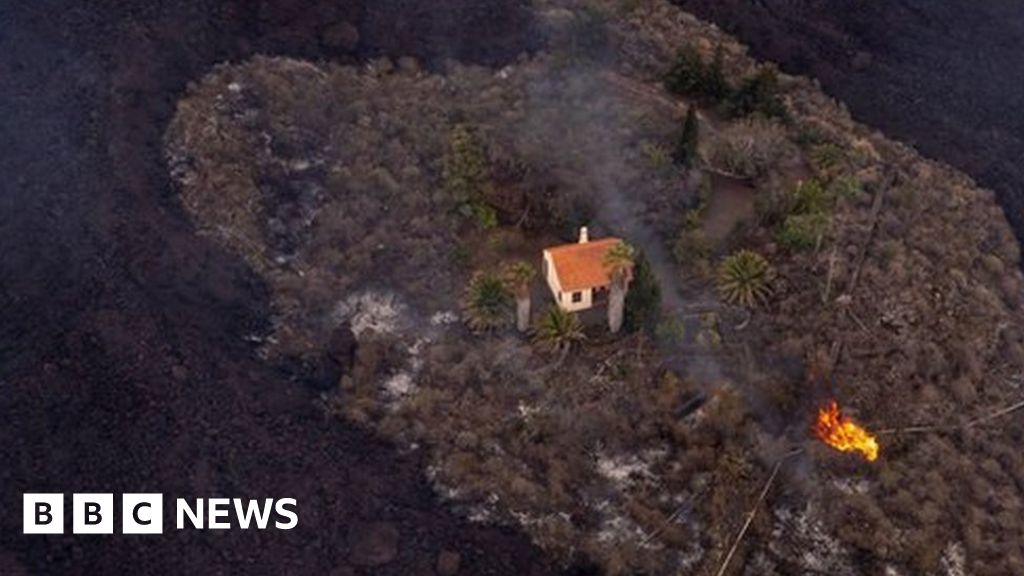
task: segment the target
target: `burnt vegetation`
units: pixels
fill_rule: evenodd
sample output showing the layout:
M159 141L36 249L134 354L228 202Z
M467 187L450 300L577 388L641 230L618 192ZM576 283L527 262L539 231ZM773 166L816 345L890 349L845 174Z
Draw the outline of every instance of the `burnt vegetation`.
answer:
M733 561L733 574L783 574L827 569L834 573L1010 574L1022 570L1024 464L1014 447L1024 436L1019 422L937 436L884 435L880 460L869 466L808 440L809 419L823 395L839 396L870 429L963 418L1023 395L1020 251L992 197L963 176L861 126L809 82L751 61L732 39L662 2L624 6L596 2L585 10L554 1L539 8L552 48L499 70L451 63L442 71L425 71L414 59L378 60L360 68L267 58L217 68L184 98L166 138L169 165L180 184L182 200L200 229L244 257L272 288L276 339L263 350L269 361L295 354L317 357L339 323L349 323L358 344L324 410L428 451L435 488L472 518L520 524L546 549L595 561L608 573L714 573L776 459L796 445L805 453L783 472ZM515 263L538 262L541 248L571 240L582 223L636 245L619 332L552 307L542 279ZM521 302L533 300L532 323L520 323Z

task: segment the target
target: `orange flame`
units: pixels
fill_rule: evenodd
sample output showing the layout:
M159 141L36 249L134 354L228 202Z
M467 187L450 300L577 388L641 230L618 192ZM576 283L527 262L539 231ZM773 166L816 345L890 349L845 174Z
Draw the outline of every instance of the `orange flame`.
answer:
M830 446L842 452L857 451L868 461L874 461L878 458L879 446L874 436L845 416L840 412L837 402L831 401L828 406L820 409L814 427L815 434L824 442Z

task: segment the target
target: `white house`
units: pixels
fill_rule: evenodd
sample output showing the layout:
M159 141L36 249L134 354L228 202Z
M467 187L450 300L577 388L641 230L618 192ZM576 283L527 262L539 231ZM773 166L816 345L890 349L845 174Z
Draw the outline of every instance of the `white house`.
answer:
M607 300L611 279L604 263L606 252L622 240L612 237L589 241L587 227L581 227L579 235L579 242L551 247L543 251L542 269L549 288L555 300L562 309L569 311L579 311L588 309Z

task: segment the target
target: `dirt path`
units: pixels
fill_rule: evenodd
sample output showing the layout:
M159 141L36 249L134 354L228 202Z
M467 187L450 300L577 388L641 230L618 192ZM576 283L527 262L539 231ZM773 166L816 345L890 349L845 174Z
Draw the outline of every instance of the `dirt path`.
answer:
M703 224L705 233L708 240L719 249L733 231L740 223L753 221L755 215L754 206L755 189L745 181L716 174L712 174L712 193L708 201L707 212Z
M0 573L79 574L432 574L441 550L454 550L461 556L462 574L548 574L553 568L521 533L469 524L444 510L423 480L421 457L402 454L364 431L324 419L307 388L280 377L257 361L247 337L266 330L267 291L241 263L196 235L178 207L161 160L159 139L185 84L217 61L265 52L341 58L396 49L435 58L479 53L494 61L513 56L532 41L521 11L511 2L484 15L469 2L453 2L449 12L475 25L463 30L448 20L417 19L396 28L396 14L350 2L141 2L57 0L3 3L0 13L0 257L0 508L9 512L0 516ZM291 532L228 531L220 534L170 531L159 537L23 537L20 524L21 492L159 492L175 497L297 497L301 524ZM358 45L335 43L349 21L364 33ZM435 3L407 2L397 9L422 12Z

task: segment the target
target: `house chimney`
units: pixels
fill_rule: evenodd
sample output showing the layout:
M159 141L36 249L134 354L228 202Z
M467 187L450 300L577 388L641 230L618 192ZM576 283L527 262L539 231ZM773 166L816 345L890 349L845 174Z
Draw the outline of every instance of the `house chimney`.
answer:
M588 229L585 225L579 229L579 243L582 244L587 243L589 240Z

